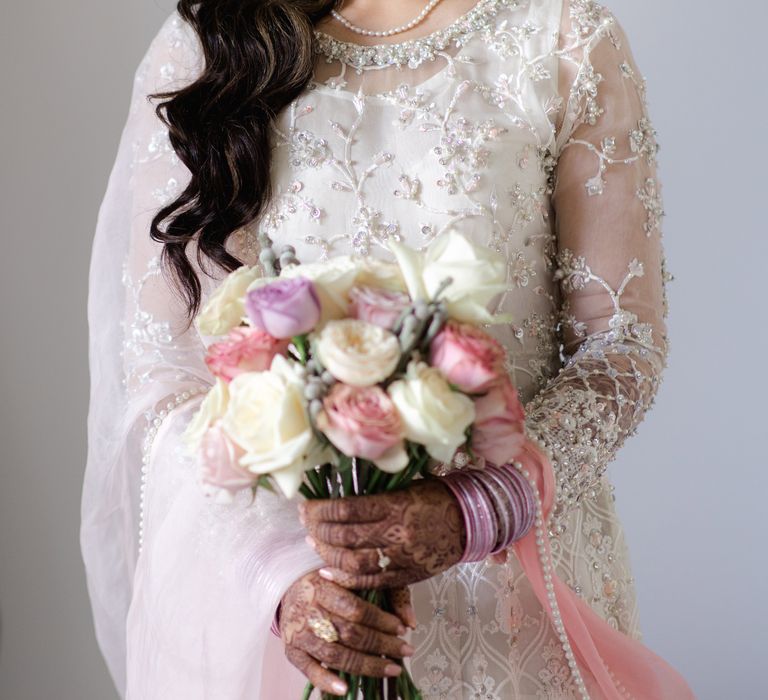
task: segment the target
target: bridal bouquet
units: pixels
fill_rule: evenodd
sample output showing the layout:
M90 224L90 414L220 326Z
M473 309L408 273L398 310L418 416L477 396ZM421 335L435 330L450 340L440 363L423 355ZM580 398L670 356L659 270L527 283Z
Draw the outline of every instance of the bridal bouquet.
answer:
M486 307L504 288L505 263L499 256L449 232L421 253L393 241L394 264L355 256L300 266L290 245L275 253L268 238L262 237L261 267L242 267L227 277L196 320L202 334L223 337L209 347L206 362L217 379L187 430L186 439L199 456L204 486L225 500L240 489L277 488L287 497L328 498L377 493L404 487L415 478L477 457L500 463L522 435L523 411L505 369L503 347L479 327L497 320ZM346 676L352 699L360 688L366 697L377 697L379 680ZM407 672L397 678L399 698L421 698ZM389 604L384 591L363 591L366 599L387 609Z

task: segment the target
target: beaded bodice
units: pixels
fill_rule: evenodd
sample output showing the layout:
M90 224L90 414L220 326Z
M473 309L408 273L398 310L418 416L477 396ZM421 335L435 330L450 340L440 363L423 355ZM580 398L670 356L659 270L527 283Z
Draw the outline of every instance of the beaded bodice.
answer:
M487 31L500 9L520 4L514 0L480 0L475 6L445 27L417 39L370 45L364 45L339 40L324 31L316 31L316 53L326 58L329 62L338 61L359 71L369 68L403 68L418 69L424 62L435 60L443 52L461 44L474 33L483 30Z
M301 260L325 259L341 254L388 256L387 242L394 238L422 248L449 229L460 232L507 255L510 290L498 302L498 311L513 315L514 323L494 330L510 350L510 369L528 398L554 373L559 361L554 329L559 302L553 274L554 238L549 212L553 163L555 102L544 104L556 91L550 56L541 62L525 87L536 99L528 106L512 95L515 88L499 83L499 75L523 64L522 50L546 56L552 35L529 28L527 35L510 36L510 44L488 52L487 41L521 9L519 0L484 0L449 27L422 40L372 48L343 43L320 33L318 49L334 70L324 81L315 80L307 91L287 108L274 125L273 165L275 197L258 226L275 240L295 244ZM360 77L354 90L343 77L350 67ZM421 81L418 68L429 63L433 73ZM387 64L393 51L399 52L394 64ZM396 80L394 89L383 87Z

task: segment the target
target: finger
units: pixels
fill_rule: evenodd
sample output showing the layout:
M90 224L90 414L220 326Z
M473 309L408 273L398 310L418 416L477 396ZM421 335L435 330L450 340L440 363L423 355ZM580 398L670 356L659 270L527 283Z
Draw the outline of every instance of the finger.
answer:
M392 571L385 571L375 574L349 574L339 569L327 567L319 570L319 575L326 580L334 582L343 587L351 590L370 589L393 588L415 582L420 579L411 580L410 571L403 569Z
M315 602L329 612L337 615L351 622L367 626L387 634L404 635L407 630L396 616L386 612L377 606L371 604L337 584L325 581L325 585L318 587L315 592Z
M389 512L385 502L375 496L353 496L344 498L303 501L299 506L306 524L313 522L322 522L365 523L381 521Z
M312 651L313 656L333 668L352 674L374 677L394 677L402 673L402 667L390 660L362 653L341 644L324 642L315 638L316 642Z
M411 593L408 587L391 589L390 594L390 600L393 613L401 619L403 623L412 629L416 629L417 621L411 601Z
M401 658L412 655L414 651L412 646L397 636L384 634L372 628L353 623L328 611L328 615L338 632L341 643L345 646L360 652L364 652L375 655L396 658Z
M332 546L352 548L368 548L387 545L385 533L381 532L381 527L378 523L370 524L341 524L325 522L309 522L306 528L315 541L320 541Z
M346 683L338 676L332 672L324 668L308 654L304 651L294 646L286 646L285 653L290 663L301 671L315 687L326 693L339 696L345 695L348 689Z
M382 571L381 561L384 556L388 561L386 568L391 571L399 568L393 561L393 551L387 548L369 549L352 549L331 546L308 537L307 541L331 568L336 568L354 574L372 574Z

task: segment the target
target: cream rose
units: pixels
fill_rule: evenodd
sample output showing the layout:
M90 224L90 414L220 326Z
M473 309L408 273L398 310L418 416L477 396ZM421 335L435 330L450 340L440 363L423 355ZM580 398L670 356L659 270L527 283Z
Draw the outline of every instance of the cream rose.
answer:
M440 371L422 362L414 362L408 365L405 377L392 383L388 392L400 415L405 427L406 437L413 442L422 444L432 457L443 462L450 462L458 447L465 442L467 429L475 420L475 409L473 401L466 395L453 391Z
M228 383L219 378L203 400L200 407L188 425L182 437L190 452L194 453L200 448L203 438L211 426L225 414L229 400Z
M395 370L400 360L401 350L397 337L388 330L364 321L353 319L330 321L317 336L316 353L322 365L338 380L349 385L359 387L372 386L388 378Z
M391 292L406 292L407 288L403 274L398 264L392 262L384 261L368 256L361 259L359 272L356 281L356 285L384 289Z
M303 395L304 384L294 365L281 355L274 357L270 370L262 372L248 372L238 375L229 384L230 400L221 425L228 434L245 452L239 463L255 474L270 474L286 497L291 498L296 494L302 482L304 472L313 465L317 446L312 430Z
M254 284L263 284L265 280L261 275L260 268L244 266L234 271L225 278L222 283L213 293L198 316L196 321L198 328L203 335L224 335L241 323L245 313L244 303L246 291Z
M494 323L510 321L507 316L493 316L486 307L492 299L505 290L506 264L502 256L486 248L476 246L464 236L455 232L448 232L434 240L425 252L416 251L396 241L390 241L390 247L397 259L412 299L432 299L445 279L451 278L452 282L443 293L450 316L456 320L474 323Z

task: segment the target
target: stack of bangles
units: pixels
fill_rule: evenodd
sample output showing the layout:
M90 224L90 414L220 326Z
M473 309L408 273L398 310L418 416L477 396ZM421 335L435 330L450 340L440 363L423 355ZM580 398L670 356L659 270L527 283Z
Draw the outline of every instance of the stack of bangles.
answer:
M536 513L536 502L531 483L512 465L495 466L487 464L483 470L469 469L452 472L442 479L458 501L464 518L466 537L466 544L461 563L481 561L490 555L503 552L514 542L526 535L534 524Z
M466 535L466 543L461 562L466 563L482 561L490 555L503 552L514 542L526 535L534 524L536 513L536 503L532 486L524 476L511 464L498 467L488 464L482 469L467 469L454 471L441 479L457 499L463 515ZM270 629L279 638L279 606Z

